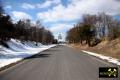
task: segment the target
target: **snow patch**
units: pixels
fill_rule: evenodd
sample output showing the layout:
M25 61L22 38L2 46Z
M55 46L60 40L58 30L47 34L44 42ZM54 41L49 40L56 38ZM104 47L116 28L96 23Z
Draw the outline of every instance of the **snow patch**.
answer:
M118 59L107 56L104 56L104 55L91 52L83 50L82 51L90 55L97 57L101 59L106 60L109 62L113 63L117 65L120 65L120 60Z
M10 48L3 47L5 46L0 45L0 68L1 68L12 63L14 63L23 59L27 57L29 57L43 51L52 47L57 46L55 45L42 45L41 43L37 43L37 44L36 46L36 42L27 41L29 42L25 41L27 42L22 42L18 40L12 39L6 43L9 47Z

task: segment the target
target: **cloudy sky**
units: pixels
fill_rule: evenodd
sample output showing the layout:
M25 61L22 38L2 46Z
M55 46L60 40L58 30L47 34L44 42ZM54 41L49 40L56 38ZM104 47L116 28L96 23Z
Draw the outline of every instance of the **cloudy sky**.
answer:
M78 20L81 20L83 14L96 14L101 12L105 12L105 13L113 16L118 19L120 19L120 0L3 0L4 6L4 8L7 14L11 15L13 21L18 21L20 19L27 18L32 20L32 22L34 22L39 19L46 28L51 30L57 39L58 34L61 33L64 40L65 34L66 36L66 31L70 29Z

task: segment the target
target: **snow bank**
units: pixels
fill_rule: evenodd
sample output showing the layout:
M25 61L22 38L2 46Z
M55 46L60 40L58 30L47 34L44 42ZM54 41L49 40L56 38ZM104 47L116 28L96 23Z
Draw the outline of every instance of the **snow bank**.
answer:
M13 63L14 63L21 60L25 58L36 54L40 52L55 46L57 45L43 45L40 43L37 44L37 46L35 42L27 41L29 42L22 42L18 40L12 39L11 40L7 42L7 43L9 47L10 48L3 47L5 46L0 45L0 68L10 64Z
M113 63L117 65L120 65L120 60L118 59L107 56L103 56L105 55L95 53L82 50L84 52L89 54L90 55L95 56L101 59L106 60L109 62Z

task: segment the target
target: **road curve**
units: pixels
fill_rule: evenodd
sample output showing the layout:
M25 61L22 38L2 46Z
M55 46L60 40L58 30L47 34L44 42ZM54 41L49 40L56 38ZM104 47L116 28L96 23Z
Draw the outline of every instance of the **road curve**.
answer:
M109 78L99 78L99 67L103 67L110 66L108 67L117 66L99 59L95 57L91 56L87 54L65 46L57 46L55 47L40 53L35 56L32 57L24 60L16 65L5 70L1 72L0 73L0 80L120 80L120 78L111 79ZM118 76L120 76L119 74Z

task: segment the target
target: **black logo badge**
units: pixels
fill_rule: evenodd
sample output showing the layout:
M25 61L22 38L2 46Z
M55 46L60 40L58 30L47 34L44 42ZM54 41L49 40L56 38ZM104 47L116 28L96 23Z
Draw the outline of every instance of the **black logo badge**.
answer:
M118 76L118 68L116 67L100 67L99 70L99 78L117 78Z

